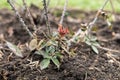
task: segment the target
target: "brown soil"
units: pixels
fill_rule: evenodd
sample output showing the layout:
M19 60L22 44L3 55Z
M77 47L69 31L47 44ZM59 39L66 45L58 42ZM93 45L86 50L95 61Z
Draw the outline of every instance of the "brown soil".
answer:
M3 55L1 59L0 57L0 80L120 80L120 53L114 53L109 52L99 49L100 54L95 54L91 49L90 47L83 43L78 44L71 46L77 48L75 56L66 59L62 62L59 71L54 65L50 65L47 69L41 71L39 67L37 68L33 66L28 65L30 62L26 57L22 58L16 57L18 56L12 55L10 57L10 51L6 49L2 49L3 44L1 41L0 46L1 50L4 54ZM0 9L0 34L4 34L6 40L7 40L13 43L18 44L18 43L23 44L30 40L30 38L28 34L24 29L16 17L14 13L6 9L2 9L1 11ZM94 33L98 38L99 43L103 46L112 49L120 50L120 38L114 38L112 34L114 32L118 34L120 34L120 14L116 14L117 18L117 21L112 22L113 28L112 30L109 30L105 21L103 20L98 20L96 24L97 27L99 27L98 31ZM77 11L71 10L73 11L68 11L68 15L65 18L64 25L70 27L72 27L75 32L80 26L80 23L89 22L94 18L95 14L95 12L91 12ZM34 19L35 23L40 29L41 30L45 31L45 21L40 22L40 17L41 11L35 6L31 8L32 15L33 14L34 15ZM49 18L53 29L57 29L57 24L59 21L61 12L61 10L59 14L58 10L54 10L53 14L49 14ZM29 20L26 15L25 16L22 12L22 15L24 15L24 18L31 31L33 31ZM39 60L40 56L38 55L33 55L32 58L34 58L34 62L35 61ZM30 54L29 51L25 50L27 51L23 54ZM42 36L43 35L41 31L38 33ZM13 31L13 35L12 32L9 31ZM111 56L108 55L112 54L111 55Z

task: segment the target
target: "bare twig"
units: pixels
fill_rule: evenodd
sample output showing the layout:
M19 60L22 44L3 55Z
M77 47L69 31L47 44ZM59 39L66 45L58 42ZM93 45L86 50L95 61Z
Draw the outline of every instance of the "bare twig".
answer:
M114 8L112 0L110 0L111 8L112 8L112 12L114 16L115 19L116 17L115 12L115 8Z
M93 26L97 20L99 15L100 15L100 13L104 8L108 2L110 0L106 0L105 2L100 9L101 10L97 10L99 11L97 12L95 17L92 22L91 22L87 25L88 29L84 32L80 29L76 32L74 36L69 40L68 41L69 46L71 45L71 41L72 43L76 38L77 36L81 34L83 35L81 36L85 36L86 34L90 34L90 32ZM85 34L82 34L82 33L83 33Z
M44 13L45 15L45 9L43 9L40 20L40 22L43 22L44 17L45 19ZM47 7L47 13L48 11L48 7L50 3L50 0L48 0L47 5L46 3Z
M114 15L115 13L115 11L112 0L110 0L111 7L113 12Z
M80 28L70 40L68 40L68 44L70 47L72 41L73 43L74 41L78 35L79 35L83 32L82 31Z
M46 18L46 23L48 30L49 35L51 35L50 24L48 17L48 8L46 2L46 0L43 0L43 3L45 14L44 14Z
M120 51L118 50L111 49L100 46L96 46L97 48L107 51L111 52L120 53Z
M87 76L87 71L85 74L85 79L83 80L87 80L88 74Z
M100 13L104 8L108 2L110 0L106 0L102 6L98 11L95 17L92 22L90 22L88 26L88 30L87 34L90 34L91 30L93 27L93 26L97 20L99 15L100 15Z
M33 35L28 28L28 26L27 26L19 13L11 1L12 0L7 0L7 1L10 5L18 18L23 26L24 26L26 30L33 39L34 36Z
M49 7L50 1L51 0L48 0L47 3L47 8ZM48 10L49 9L47 9L47 10Z
M36 31L37 28L35 24L32 16L29 8L28 8L26 3L25 0L22 0L26 10L28 12L28 16L32 25L34 30Z
M12 58L13 53L11 52L9 56L8 54L7 60L9 63L11 56Z
M62 25L65 14L67 5L68 4L68 0L66 0L64 6L64 8L62 14L61 19L59 23L60 24Z
M103 10L106 5L107 4L109 0L106 0L102 7L99 9Z
M115 62L116 62L119 67L120 67L120 62L114 57L117 56L110 53L112 52L107 52L107 54L106 54L108 58L110 58Z

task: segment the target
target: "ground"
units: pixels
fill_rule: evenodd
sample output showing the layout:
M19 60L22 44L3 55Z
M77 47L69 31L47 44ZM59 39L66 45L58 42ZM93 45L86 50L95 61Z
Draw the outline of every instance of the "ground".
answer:
M4 45L4 42L1 41L0 48L1 49L2 53L0 53L0 80L120 80L120 53L104 51L105 50L99 49L99 54L97 54L93 52L92 49L87 45L86 44L81 42L81 43L72 45L73 48L75 48L76 47L76 54L74 56L64 59L64 61L62 62L59 70L56 68L57 67L51 64L47 69L41 71L39 67L36 67L35 65L32 65L33 63L30 61L31 58L34 60L34 63L37 63L37 61L39 61L40 56L39 55L32 55L31 57L26 57L27 54L31 54L30 51L27 50L23 53L26 56L22 58L20 58L11 53L11 51L8 50L7 47ZM4 35L6 40L11 42L15 44L24 44L30 40L29 36L16 17L15 14L9 10L6 9L2 9L0 10L0 34L2 35ZM120 14L119 13L116 14L117 17L117 20L116 21L112 21L112 26L113 26L112 30L108 28L106 22L104 20L101 20L101 19L97 21L96 26L100 28L97 30L98 31L93 33L95 35L98 37L98 40L101 46L111 49L119 50L120 47L120 38L115 38L113 37L113 33L120 34L120 28L119 25L120 25L119 19L120 20ZM65 26L72 27L74 31L77 31L78 28L80 28L80 25L81 23L90 22L94 18L96 12L93 12L78 11L78 10L70 10L70 11L68 11L68 15L65 17L64 24ZM34 6L31 8L31 11L34 16L35 23L40 28L39 34L41 37L43 34L42 34L41 30L43 30L44 31L46 28L45 28L45 22L40 23L40 14L41 14L41 10L39 10L40 9ZM59 21L61 12L59 12L59 10L51 10L51 11L55 11L49 14L50 17L49 18L51 23L51 27L56 30L57 29L57 24ZM26 17L27 16L21 13L23 17L23 15L27 25L29 25L29 27L31 31L33 31L29 19ZM30 66L30 63L31 63L31 66ZM4 49L3 48L4 47Z

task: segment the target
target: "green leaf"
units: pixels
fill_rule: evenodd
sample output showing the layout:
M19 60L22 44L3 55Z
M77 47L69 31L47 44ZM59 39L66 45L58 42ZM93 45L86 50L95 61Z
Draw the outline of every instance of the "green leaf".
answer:
M55 56L56 56L60 58L62 57L61 53L57 52L56 51Z
M50 47L49 45L46 49L46 53L49 54L49 55L54 53L55 51L55 47L51 45Z
M40 66L41 70L45 69L49 66L50 62L50 59L43 59L40 64Z
M55 37L59 36L58 35L58 32L53 32L52 36Z
M92 45L90 41L86 41L84 42L88 45Z
M42 51L35 51L34 54L42 55L43 56L44 55L44 51L40 50Z
M60 63L57 58L52 57L54 58L51 59L52 61L57 67L58 69L60 67Z
M91 45L98 46L99 48L100 44L97 42L95 42Z
M49 53L44 53L43 56L45 58L51 59L53 57L48 54Z
M50 59L53 57L51 56L49 56L48 53L45 52L41 50L42 51L36 51L35 54L41 55L45 58Z
M93 36L91 36L90 39L90 41L96 41L97 39L97 37Z
M6 40L6 44L9 48L10 49L13 51L16 56L23 57L23 56L20 49L15 45L7 41Z
M50 53L50 49L51 48L47 47L46 46L45 51L48 55Z
M91 46L94 52L98 54L99 52L97 48L98 47L92 46Z
M50 53L54 53L55 51L55 47L53 46L48 47L50 48Z

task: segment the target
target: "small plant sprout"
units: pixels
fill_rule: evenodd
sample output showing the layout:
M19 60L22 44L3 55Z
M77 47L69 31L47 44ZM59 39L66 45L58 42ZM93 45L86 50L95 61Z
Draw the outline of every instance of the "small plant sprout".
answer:
M51 46L53 45L49 46L48 46L45 51L39 51L39 54L43 56L44 59L41 61L40 66L41 70L42 70L48 67L50 63L51 60L57 67L59 70L60 64L60 63L58 59L60 56L61 58L61 54L55 50L55 46Z
M92 50L96 53L98 54L99 52L97 48L98 47L101 45L97 42L97 38L93 36L89 37L91 36L85 36L84 41L87 45L91 46Z
M60 60L62 57L61 50L59 50L58 43L58 41L54 38L47 41L45 40L41 40L39 41L36 39L31 40L30 44L29 42L29 47L31 51L36 50L35 53L36 54L41 55L43 58L41 62L40 61L40 66L41 70L46 69L48 66L49 68L50 62L52 62L57 66L58 70L60 66Z
M104 4L102 6L97 12L95 18L93 19L94 20L89 23L82 24L80 29L74 34L72 38L67 41L69 47L71 44L71 42L79 42L77 41L81 42L80 41L84 42L88 45L91 46L92 50L96 53L98 54L99 53L98 48L105 50L111 51L114 52L113 50L102 47L100 45L97 41L97 38L92 36L91 32L94 26L94 25L98 19L100 15L101 16L106 20L106 22L110 28L112 26L108 19L109 18L107 14L103 11L104 9L104 8L109 1L112 1L110 0L105 0ZM115 52L117 52L116 50Z

